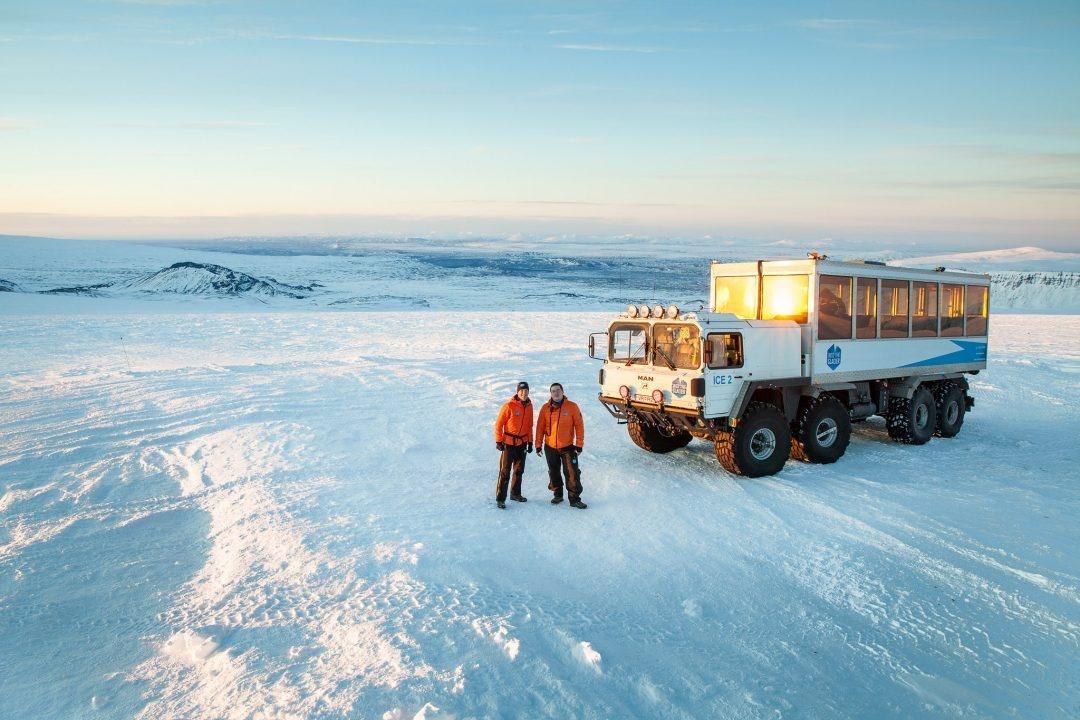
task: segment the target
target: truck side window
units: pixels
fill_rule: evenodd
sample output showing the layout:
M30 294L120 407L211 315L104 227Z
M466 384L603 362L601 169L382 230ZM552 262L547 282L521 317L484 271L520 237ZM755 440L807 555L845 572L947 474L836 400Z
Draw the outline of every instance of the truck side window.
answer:
M881 338L908 338L909 288L909 282L905 280L897 280L883 279L881 283Z
M739 276L717 277L714 284L713 307L714 312L721 313L731 313L742 319L755 319L757 315L758 286L756 276Z
M966 335L971 336L985 336L987 332L988 300L988 288L983 286L967 286L966 311Z
M708 335L710 352L708 366L713 369L736 368L743 366L743 349L741 333L718 333Z
M877 314L878 310L877 297L877 278L856 278L857 297L856 334L856 339L872 339L877 337Z
M964 331L964 286L956 284L941 284L941 336L945 337L962 336Z
M852 335L851 325L852 321L851 307L852 279L848 277L825 275L818 277L818 297L817 310L819 339L850 339Z
M938 319L937 283L923 282L913 282L912 323L912 337L937 337Z
M647 326L634 324L613 325L610 335L609 359L613 361L620 361L625 362L633 358L646 363L646 348Z

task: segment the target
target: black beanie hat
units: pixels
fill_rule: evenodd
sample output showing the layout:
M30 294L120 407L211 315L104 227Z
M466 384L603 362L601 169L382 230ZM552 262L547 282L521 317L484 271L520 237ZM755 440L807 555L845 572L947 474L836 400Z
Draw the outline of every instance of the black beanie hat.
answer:
M517 390L519 390L523 389L528 390L529 388L529 384L525 381L520 381L517 385Z

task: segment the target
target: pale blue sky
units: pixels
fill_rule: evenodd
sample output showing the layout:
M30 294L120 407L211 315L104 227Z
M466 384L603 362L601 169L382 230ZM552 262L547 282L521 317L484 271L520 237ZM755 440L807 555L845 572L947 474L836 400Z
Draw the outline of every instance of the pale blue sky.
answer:
M1080 3L728 3L712 2L292 2L149 0L65 2L5 0L0 8L0 232L85 236L196 236L253 233L598 234L812 240L823 237L929 242L949 247L1033 244L1066 249L1080 244Z

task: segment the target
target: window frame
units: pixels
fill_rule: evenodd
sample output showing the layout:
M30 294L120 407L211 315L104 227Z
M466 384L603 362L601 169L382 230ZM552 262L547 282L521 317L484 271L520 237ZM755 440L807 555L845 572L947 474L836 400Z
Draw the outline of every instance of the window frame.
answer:
M719 330L710 332L705 335L705 342L710 346L710 360L704 363L705 368L711 370L721 370L738 369L744 367L745 363L745 347L742 333L738 331L722 331ZM712 354L711 345L713 336L733 336L738 338L738 347L740 359L740 363L737 365L716 366L712 364Z
M819 340L853 340L855 333L855 319L853 289L855 285L855 276L826 273L817 274L815 285L815 303L814 308L815 320L814 335ZM822 282L823 278L833 278L846 279L848 283L848 296L847 300L849 321L849 333L847 337L821 337L821 322L822 316L820 299L821 299Z
M854 281L853 312L853 322L854 326L853 339L857 341L862 340L875 340L880 339L880 303L879 299L880 293L881 277L855 276ZM873 286L874 312L872 327L874 334L870 337L858 337L859 330L858 323L860 295L860 281L865 281Z
M934 293L934 321L930 330L930 334L915 335L915 314L916 302L910 302L909 338L914 339L930 339L940 337L940 282L932 281L912 280L910 293L911 299L915 301L915 293L917 286L925 286ZM931 314L917 316L924 320L930 320ZM921 333L929 330L920 330Z
M737 278L742 279L748 279L752 281L754 285L754 298L753 313L746 317L742 317L735 313L729 313L741 320L760 319L761 312L761 291L763 282L760 276L756 274L716 275L712 277L712 286L710 290L712 310L717 313L731 312L718 309L716 304L717 296L717 283L723 280L728 280Z
M965 284L964 332L964 337L988 337L989 331L989 304L991 287L988 285ZM971 315L972 318L979 318L983 320L985 324L984 332L980 334L969 334L968 329L968 322L967 301L971 288L977 288L982 290L984 296L983 303L983 308L985 308L985 314Z
M617 333L621 330L628 330L631 328L640 329L643 333L645 337L645 352L640 359L635 359L634 364L650 364L651 352L650 342L651 340L650 323L629 321L613 324L609 330L608 356L607 361L614 362L624 363L628 362L629 357L620 359L613 357L615 345L615 338Z
M966 311L967 285L957 282L939 282L938 300L939 304L938 323L938 337L964 337L966 332ZM952 334L946 335L944 332L944 326L946 318L952 320L958 316L946 316L943 311L945 290L946 287L953 288L959 288L961 293L960 306L960 319L959 334Z
M699 361L697 365L687 367L683 367L678 364L675 354L670 358L676 365L676 370L701 370L704 359L704 352L701 343L701 332L700 327L693 323L679 322L659 322L652 324L650 335L650 353L654 359L660 361L666 369L668 365L661 355L657 356L655 349L659 344L656 335L657 330L662 327L674 327L678 328L683 327L690 328L697 333L697 337ZM655 365L660 363L653 362L649 364Z
M912 316L911 312L912 304L911 300L912 290L912 282L910 279L898 278L879 278L879 332L878 339L889 340L902 340L911 338L912 326ZM905 302L906 312L906 325L905 334L885 336L882 324L882 318L883 314L880 310L883 294L886 282L897 283L903 283L906 287L906 298ZM903 286L897 285L893 285L888 289L899 289ZM894 317L891 313L889 317Z

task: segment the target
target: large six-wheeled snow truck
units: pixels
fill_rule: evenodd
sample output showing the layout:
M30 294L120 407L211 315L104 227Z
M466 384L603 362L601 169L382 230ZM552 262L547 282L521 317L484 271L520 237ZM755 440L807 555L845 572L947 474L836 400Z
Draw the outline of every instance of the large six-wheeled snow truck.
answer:
M877 414L885 418L889 436L902 443L923 444L933 437L955 437L973 405L966 376L986 368L990 277L976 274L896 267L873 262L837 262L812 254L809 259L711 264L711 311L683 312L675 305L631 305L602 332L589 336L589 356L602 359L599 400L616 419L626 424L631 439L644 450L663 454L685 446L695 437L713 442L719 463L730 472L755 477L778 473L790 456L814 463L833 463L846 452L852 424Z

